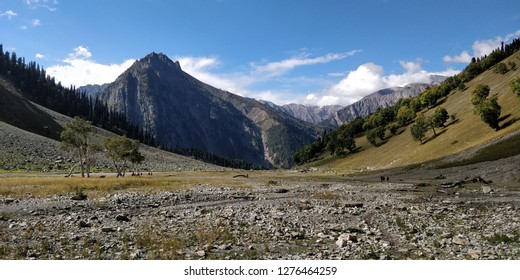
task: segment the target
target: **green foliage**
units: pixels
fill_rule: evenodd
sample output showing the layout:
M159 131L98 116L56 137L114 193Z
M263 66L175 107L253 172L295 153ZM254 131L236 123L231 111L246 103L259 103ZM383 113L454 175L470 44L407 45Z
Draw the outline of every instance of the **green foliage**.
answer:
M496 233L491 236L485 238L486 241L493 245L505 244L518 243L520 242L520 236L517 234L512 235L502 234L498 234Z
M444 127L444 123L448 120L449 116L447 110L444 108L440 106L436 108L432 116L432 120L431 118L432 124L436 127Z
M501 62L501 63L496 64L493 68L494 73L501 74L506 74L508 71L507 65L505 63Z
M500 130L499 121L501 112L501 108L498 102L496 97L486 99L479 104L475 108L477 113L483 121L496 130Z
M510 82L509 84L510 88L511 91L516 95L520 102L520 77L514 77Z
M90 122L83 119L79 117L75 117L73 120L66 124L64 129L61 133L61 144L62 148L67 149L76 149L78 153L79 164L80 166L82 177L85 177L85 171L88 178L90 174L91 145L90 140L93 130Z
M472 104L476 106L486 99L489 95L490 91L490 89L488 85L480 84L478 85L477 85L475 89L472 93L471 100Z
M435 89L427 89L421 94L419 98L421 103L423 107L431 108L435 106L440 96L439 95Z
M105 157L111 159L115 168L117 173L117 177L123 176L124 177L127 165L130 162L137 164L141 163L144 159L144 157L139 151L139 142L136 140L131 140L124 136L117 136L106 139L105 144Z
M516 63L512 61L509 61L508 63L508 67L509 66L512 71L513 69L513 71L517 69Z
M397 121L402 125L406 125L410 123L414 120L416 116L416 112L414 109L410 108L407 106L403 106L399 108L397 114Z
M425 116L420 116L416 118L415 123L411 128L411 134L414 139L420 141L421 144L423 144L423 140L428 129L428 127L427 120L423 117Z
M394 135L398 135L397 134L398 129L402 126L401 125L398 121L395 121L387 125L387 129Z

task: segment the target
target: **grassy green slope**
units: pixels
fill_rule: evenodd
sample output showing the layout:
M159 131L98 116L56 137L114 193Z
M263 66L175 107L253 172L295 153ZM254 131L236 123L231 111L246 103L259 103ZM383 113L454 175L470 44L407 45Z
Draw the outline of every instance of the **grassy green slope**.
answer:
M389 138L386 143L378 147L374 147L367 142L366 137L356 138L356 144L360 148L359 152L349 155L343 158L333 158L324 154L321 160L311 163L312 166L335 169L347 172L393 168L413 165L436 160L457 154L463 153L469 149L478 147L512 133L520 131L520 100L509 90L509 81L516 76L520 76L520 68L502 75L494 73L493 70L488 70L466 84L467 88L463 91L454 91L446 98L441 100L439 105L445 107L450 115L456 115L456 121L448 120L447 127L438 131L438 136L434 138L431 130L427 135L428 141L422 145L413 139L410 133L410 126L406 127L399 135ZM497 94L499 103L502 108L500 125L503 126L499 131L495 131L473 114L473 106L470 101L471 94L477 84L486 84L490 86L492 96ZM520 146L507 144L519 137L515 136L494 146L487 145L477 156L471 154L472 159L462 157L460 162L464 163L494 159L502 152L504 157L520 153ZM512 61L520 65L520 52L518 52L503 61L505 62ZM434 109L422 111L426 115L430 115ZM505 153L502 149L508 149Z

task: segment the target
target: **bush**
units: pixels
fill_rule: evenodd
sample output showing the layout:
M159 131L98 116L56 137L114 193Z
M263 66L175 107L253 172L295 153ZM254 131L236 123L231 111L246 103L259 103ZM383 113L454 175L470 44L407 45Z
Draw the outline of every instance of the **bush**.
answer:
M515 77L510 81L509 85L512 92L516 95L520 102L520 77Z
M501 108L499 105L496 97L485 100L476 106L476 112L484 122L488 124L492 128L496 130L500 128L499 124L499 120L501 112Z

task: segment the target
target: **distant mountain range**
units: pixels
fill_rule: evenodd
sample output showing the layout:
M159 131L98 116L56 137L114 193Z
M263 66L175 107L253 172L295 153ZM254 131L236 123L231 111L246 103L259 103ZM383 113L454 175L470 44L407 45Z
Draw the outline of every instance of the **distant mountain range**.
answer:
M325 127L337 127L358 117L364 117L370 114L380 108L385 108L394 105L399 99L418 96L421 92L430 87L443 81L447 77L436 75L431 76L432 83L414 83L401 87L395 87L383 89L373 93L352 104L346 106L334 105L321 107L296 104L289 104L281 106L275 104L267 101L261 101L261 102L286 114L311 123L321 125Z
M90 86L79 90L88 90L90 95L97 95L111 107L125 114L128 120L144 128L165 146L172 147L192 148L207 151L216 155L232 159L238 159L266 166L289 167L292 163L292 154L303 145L311 143L323 131L320 127L293 117L253 99L241 97L203 83L183 71L178 62L171 61L166 55L159 53L152 53L136 62L113 82L102 86Z

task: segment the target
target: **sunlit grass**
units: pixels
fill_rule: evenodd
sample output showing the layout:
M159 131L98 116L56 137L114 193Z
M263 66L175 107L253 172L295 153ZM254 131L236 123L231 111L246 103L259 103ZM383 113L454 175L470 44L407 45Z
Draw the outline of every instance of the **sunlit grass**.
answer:
M0 196L22 197L27 196L41 197L64 194L73 193L79 189L84 193L90 197L97 197L105 195L112 192L123 191L134 191L149 192L172 191L200 186L223 187L235 187L248 188L252 186L244 180L234 179L229 173L207 172L178 172L180 173L161 174L150 176L143 176L135 177L129 176L121 178L111 177L100 178L99 176L88 178L75 177L67 178L42 174L38 175L22 176L15 175L6 177L0 177Z

